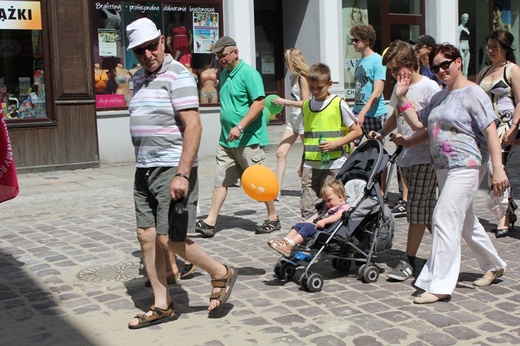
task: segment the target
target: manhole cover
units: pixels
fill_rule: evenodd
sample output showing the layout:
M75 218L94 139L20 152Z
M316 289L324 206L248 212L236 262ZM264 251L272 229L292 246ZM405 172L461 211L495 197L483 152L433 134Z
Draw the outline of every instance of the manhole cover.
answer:
M118 263L103 266L99 266L86 268L77 273L76 276L79 280L91 282L99 282L122 281L127 281L136 278L140 276L139 271L140 267L140 263Z

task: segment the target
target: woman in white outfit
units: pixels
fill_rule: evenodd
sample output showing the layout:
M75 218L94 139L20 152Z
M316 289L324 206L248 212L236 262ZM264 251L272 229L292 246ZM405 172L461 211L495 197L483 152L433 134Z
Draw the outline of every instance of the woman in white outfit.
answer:
M303 104L303 100L309 99L310 95L309 87L306 77L309 69L303 56L300 50L295 48L291 48L286 51L284 55L284 60L286 68L292 73L291 80L291 92L292 100L280 98L273 99L271 102L277 105L290 106L287 122L287 126L276 152L277 158L277 162L276 175L278 179L281 192L281 188L286 167L286 159L288 152L299 136L303 143L303 136L304 132L303 123L303 117L301 108ZM298 174L301 178L301 173L302 167L300 166ZM278 198L281 197L279 192Z
M465 12L461 17L461 21L459 27L458 26L459 32L459 48L461 53L462 61L463 74L466 78L468 75L468 71L470 59L470 45L469 47L470 32L466 25L469 19L469 15Z
M432 222L432 251L415 284L419 288L426 291L413 300L418 304L433 303L440 300L448 300L457 284L461 261L461 236L465 240L485 274L474 282L474 286L487 286L505 273L506 264L498 255L489 237L473 211L472 202L485 173L487 159L491 156L493 171L493 189L498 195L502 194L509 184L502 164L500 144L495 123L496 117L489 98L478 85L466 79L462 73L462 56L454 45L434 45L429 56L430 68L447 87L433 96L429 104L417 114L406 97L410 80L410 73L404 68L397 79L396 93L401 112L413 130L428 129L430 152L437 177L440 194L434 212Z

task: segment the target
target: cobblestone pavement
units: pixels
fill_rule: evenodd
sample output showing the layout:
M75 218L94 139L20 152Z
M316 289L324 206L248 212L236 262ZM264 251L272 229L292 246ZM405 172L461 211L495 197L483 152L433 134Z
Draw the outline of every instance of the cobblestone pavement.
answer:
M283 224L282 230L270 235L254 235L254 227L265 218L264 205L247 197L240 187L231 189L218 222L218 234L212 239L196 239L206 251L220 261L237 265L240 275L229 302L215 315L208 315L207 308L210 289L209 276L198 269L191 278L170 287L177 311L182 314L179 320L135 331L127 329L127 323L135 314L145 310L152 304L151 289L145 287L139 248L135 233L132 193L133 168L131 164L105 165L97 169L24 174L20 176L21 192L17 198L0 205L1 232L0 237L0 331L2 344L23 345L156 345L170 343L181 345L398 345L489 345L520 344L520 300L517 264L520 258L518 247L518 228L509 237L498 239L489 233L500 254L508 263L508 274L486 289L472 287L472 281L482 274L469 249L463 244L461 272L458 285L449 303L443 302L425 306L411 304L416 291L409 280L401 283L388 281L386 275L406 246L406 218L396 219L394 247L376 258L381 271L377 283L362 283L357 276L357 267L347 274L335 271L324 257L312 269L325 277L323 291L314 293L306 292L299 284L300 268L292 280L279 280L272 271L278 257L266 244L271 237L284 235L298 219L299 183L295 170L301 156L301 143L290 152L281 200L276 206ZM201 211L202 217L208 211L213 185L214 157L208 156L200 159ZM486 190L480 189L474 207L487 230L495 225L485 205ZM274 170L276 161L275 148L283 127L270 127L272 145L267 147L268 165ZM513 186L520 186L519 154L513 154L510 167ZM425 260L429 252L431 237L426 235L418 256ZM395 180L391 186L390 199L397 199Z

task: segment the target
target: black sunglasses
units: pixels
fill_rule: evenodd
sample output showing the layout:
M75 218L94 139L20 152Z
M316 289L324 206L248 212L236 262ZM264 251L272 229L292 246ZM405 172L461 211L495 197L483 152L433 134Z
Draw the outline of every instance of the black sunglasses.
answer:
M456 59L451 59L453 60L447 60L443 62L438 65L432 65L430 68L433 73L438 73L442 67L443 71L444 70L448 69L450 66Z
M353 44L356 44L360 42L361 40L357 38L353 38L352 41Z
M157 50L160 40L158 40L151 43L147 46L133 49L133 52L138 55L142 55L145 54L146 50L153 52L156 50Z

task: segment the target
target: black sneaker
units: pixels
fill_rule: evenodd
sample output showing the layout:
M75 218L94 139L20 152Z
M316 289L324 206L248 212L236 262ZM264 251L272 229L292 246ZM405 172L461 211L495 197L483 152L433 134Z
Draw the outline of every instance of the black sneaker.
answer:
M390 210L395 218L404 217L406 216L407 210L406 201L400 201L395 207Z
M267 219L266 219L262 225L257 227L255 231L255 234L265 234L270 233L274 231L282 229L281 228L281 223L279 219L279 216L276 217L278 218L274 221Z
M195 224L195 230L198 234L199 232L203 238L210 238L214 236L215 234L215 226L211 226L207 224L202 220L198 220Z

